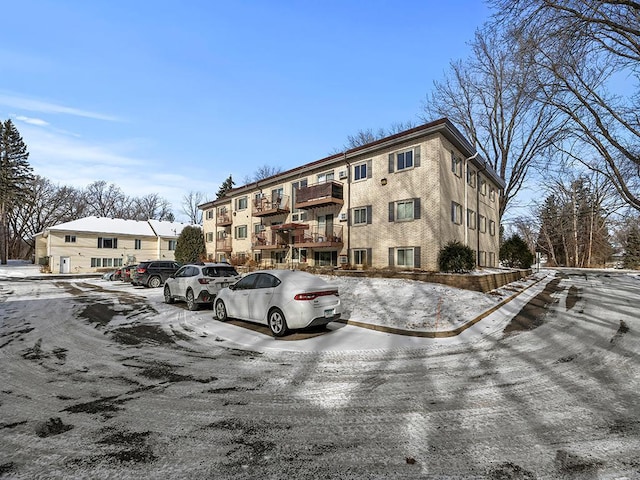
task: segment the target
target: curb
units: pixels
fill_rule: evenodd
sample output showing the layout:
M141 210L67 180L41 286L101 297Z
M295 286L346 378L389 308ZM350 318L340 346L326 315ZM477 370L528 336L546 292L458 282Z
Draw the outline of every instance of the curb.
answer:
M366 323L344 319L337 320L335 322L358 327L391 334L424 338L448 338L456 336L460 334L483 319L490 315L538 283L547 278L547 275L537 280L522 290L513 294L471 320L460 326L452 330L434 331L415 331L398 328Z

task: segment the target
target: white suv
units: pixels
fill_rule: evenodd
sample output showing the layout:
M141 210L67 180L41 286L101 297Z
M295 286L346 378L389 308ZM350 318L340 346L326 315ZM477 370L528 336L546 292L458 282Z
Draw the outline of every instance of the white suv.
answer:
M171 304L178 300L186 301L188 309L192 311L197 310L201 304L212 304L220 289L228 286L241 278L237 271L229 263L201 263L197 264L188 264L183 266L166 280L164 290L164 297L165 303Z

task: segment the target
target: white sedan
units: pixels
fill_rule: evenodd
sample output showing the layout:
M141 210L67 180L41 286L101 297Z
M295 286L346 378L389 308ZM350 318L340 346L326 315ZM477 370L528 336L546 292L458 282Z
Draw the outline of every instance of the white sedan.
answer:
M223 321L230 317L268 325L273 335L278 337L286 335L290 329L298 329L327 324L340 318L342 312L338 289L318 277L305 272L285 270L266 270L250 273L231 286L220 290L215 301L215 315L218 320Z

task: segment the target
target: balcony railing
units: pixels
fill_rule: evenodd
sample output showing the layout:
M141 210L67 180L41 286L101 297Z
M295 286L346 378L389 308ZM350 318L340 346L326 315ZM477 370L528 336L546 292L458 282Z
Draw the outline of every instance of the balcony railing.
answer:
M252 248L257 250L266 249L280 249L284 248L289 244L288 239L289 235L287 233L271 231L265 231L257 234L253 234L252 239Z
M216 224L219 226L225 226L230 225L232 224L232 220L231 213L227 211L228 212L223 212L219 214L218 213Z
M232 251L232 240L229 236L224 238L217 238L216 241L216 251L228 252Z
M344 205L343 192L343 183L335 181L328 181L303 187L296 189L296 195L295 208L305 209L315 208L330 205Z
M343 242L343 226L339 225L332 228L322 228L296 232L293 236L293 245L297 247L315 248L324 247L334 247L342 246Z
M275 193L270 195L265 195L258 198L254 198L252 215L255 217L265 217L289 213L290 209L290 201L288 195L277 194Z

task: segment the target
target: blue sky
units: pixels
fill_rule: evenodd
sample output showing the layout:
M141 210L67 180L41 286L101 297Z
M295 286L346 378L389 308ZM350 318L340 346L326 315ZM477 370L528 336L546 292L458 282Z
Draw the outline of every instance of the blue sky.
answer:
M365 129L388 128L393 122L417 121L434 81L442 78L451 60L467 58L469 40L491 13L481 0L419 1L183 1L22 0L4 5L0 42L0 119L12 118L27 143L34 172L61 185L83 187L98 179L119 185L126 195L141 196L154 192L172 202L179 219L182 197L190 191L200 191L212 199L224 179L231 173L238 184L263 164L287 169L325 157L344 144L349 135Z

